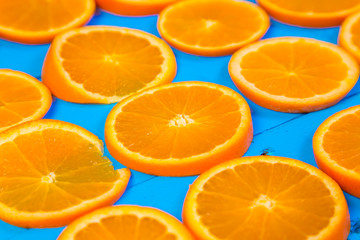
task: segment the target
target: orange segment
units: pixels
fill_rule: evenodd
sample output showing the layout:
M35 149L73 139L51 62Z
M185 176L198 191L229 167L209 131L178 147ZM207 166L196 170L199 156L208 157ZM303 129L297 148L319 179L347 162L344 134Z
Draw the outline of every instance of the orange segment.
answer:
M204 173L192 184L184 202L183 215L184 222L198 239L218 240L222 239L233 240L243 239L262 240L284 239L301 240L327 240L331 239L346 240L350 230L350 218L345 198L339 186L328 176L314 167L300 161L280 157L256 156L237 159L226 162L215 167Z
M313 138L313 145L315 158L320 169L321 169L339 183L340 186L347 192L360 198L360 143L360 105L338 112L330 117L320 125Z
M55 96L67 101L82 103L110 103L117 102L131 94L147 88L155 86L172 81L176 73L176 61L171 49L160 39L150 34L138 30L116 27L94 26L92 27L86 27L70 31L56 37L51 46L44 63L42 78L45 84L49 86Z
M117 201L125 190L131 173L128 169L114 170L109 159L103 157L103 149L102 142L94 135L82 128L72 124L55 120L38 120L14 127L0 134L0 219L14 225L22 227L57 227L66 225L76 218L88 212L100 207L112 204Z
M193 1L183 1L174 4L166 8L160 15L158 21L158 29L162 37L173 46L187 53L209 56L217 56L230 54L247 44L257 40L263 36L269 27L269 18L265 12L254 4L245 1L221 0L197 0Z
M341 0L343 1L335 0L290 0L256 0L260 5L275 18L286 23L309 27L327 27L340 25L345 18L360 9L360 2L357 0Z
M97 4L102 8L107 11L117 14L124 15L133 16L150 15L159 13L162 9L169 5L173 3L182 0L135 0L137 1L131 0L96 0Z
M253 44L240 50L234 54L229 64L229 71L232 79L242 93L259 105L276 111L289 112L309 112L319 110L333 105L340 101L353 87L357 82L359 75L359 67L357 63L351 56L335 45L328 43L312 39L289 37L284 38L276 38L264 40Z
M347 50L355 57L357 58L358 62L360 62L360 12L357 13L347 18L342 25L340 30L339 39L339 44Z
M183 224L169 214L153 208L136 206L123 205L121 206L109 207L97 210L76 220L65 229L59 237L58 240L87 240L110 239L139 240L195 240Z
M83 25L91 18L95 10L95 4L94 0L50 0L14 0L8 1L0 1L0 37L10 40L25 43L37 44L50 42L56 35L66 30Z
M36 79L24 73L16 71L4 69L0 69L0 132L1 132L13 126L27 121L40 119L46 114L50 107L52 102L52 97L50 92L45 85Z
M105 137L108 149L113 157L125 165L136 170L150 174L170 176L177 176L194 175L202 172L216 164L244 154L251 143L253 131L250 110L245 100L237 93L223 86L202 82L182 82L153 88L132 96L118 103L110 113L107 119L105 127Z

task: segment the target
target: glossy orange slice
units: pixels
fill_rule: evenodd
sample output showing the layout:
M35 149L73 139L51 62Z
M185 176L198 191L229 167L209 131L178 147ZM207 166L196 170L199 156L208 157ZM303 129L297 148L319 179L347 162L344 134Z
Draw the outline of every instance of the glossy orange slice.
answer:
M357 13L353 15L352 15L345 20L341 27L339 37L339 41L340 45L350 52L352 55L356 57L359 63L360 63L360 12Z
M319 170L312 166L297 160L279 157L261 156L257 156L238 159L226 162L215 167L204 173L192 184L184 202L183 215L184 222L198 239L215 240L225 239L230 240L248 239L255 240L277 240L282 239L295 240L346 240L350 230L350 218L346 201L340 188L335 181Z
M237 93L230 89L220 85L202 82L180 82L182 83L169 84L146 90L131 96L118 103L109 114L105 127L105 140L110 153L113 157L126 166L149 174L171 176L182 176L198 174L219 163L243 155L247 150L251 142L253 134L250 110L245 100Z
M13 127L0 134L0 219L11 224L22 227L55 227L64 226L80 216L97 208L112 204L117 201L125 190L131 173L128 169L114 170L109 159L103 157L103 144L95 135L76 125L56 120L37 120Z

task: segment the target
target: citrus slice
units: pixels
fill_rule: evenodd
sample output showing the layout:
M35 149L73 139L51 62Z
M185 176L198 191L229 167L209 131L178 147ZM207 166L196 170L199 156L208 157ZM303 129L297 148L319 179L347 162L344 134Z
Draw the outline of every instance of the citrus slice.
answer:
M218 56L230 54L243 46L259 39L264 35L269 27L269 18L265 12L257 6L251 3L243 1L223 0L196 0L192 1L182 1L169 6L161 12L158 21L158 29L161 36L173 46L187 53L209 56Z
M58 240L87 240L110 239L139 240L194 240L191 234L182 223L170 215L154 208L125 205L120 206L116 206L99 209L76 220L67 227L58 238Z
M335 181L316 168L300 161L281 157L257 156L232 160L219 165L202 174L191 186L185 199L183 211L183 221L198 239L217 240L221 239L236 240L240 239L265 240L281 239L304 240L314 239L319 240L327 240L331 239L346 240L350 230L350 218L346 201L340 188Z
M291 37L279 38L267 39L253 44L240 50L234 54L229 64L229 72L232 79L242 93L255 103L263 107L278 111L295 113L316 111L333 105L340 101L351 90L358 80L359 74L359 67L357 62L348 54L337 46L329 43L311 39Z
M340 45L350 52L352 55L356 57L359 62L360 62L360 12L357 13L347 18L342 25L340 31L339 37L339 41Z
M117 104L110 113L105 123L105 140L110 153L113 157L126 166L149 174L171 176L182 176L198 174L219 163L243 155L250 145L253 134L250 110L246 102L239 94L228 88L216 84L201 82L180 82L149 89L125 99Z
M117 201L125 190L131 173L128 169L114 170L109 159L103 157L103 148L102 143L95 135L76 125L56 120L37 120L13 127L0 134L0 219L11 224L22 227L57 227L66 225L81 215L100 207L112 204Z
M96 0L97 4L102 8L107 11L117 14L121 15L136 16L148 15L157 14L164 8L169 5L175 2L181 0L136 0L138 1L130 0Z
M47 113L52 103L52 97L50 92L46 86L36 79L31 76L21 72L4 69L0 69L0 132L1 132L10 127L27 121L40 119Z
M309 27L327 27L339 25L346 17L359 10L360 10L360 2L357 0L341 0L343 1L335 0L290 0L292 1L284 0L257 0L258 3L272 16L277 19L286 23Z
M95 4L94 0L50 0L14 0L8 1L0 1L0 37L10 40L18 42L35 44L48 43L58 34L69 29L84 25L92 16L95 10Z
M83 103L112 103L117 102L131 94L147 88L155 86L172 81L176 73L176 62L175 57L170 47L162 40L148 33L139 30L117 27L93 26L78 29L70 31L56 37L51 46L45 60L43 70L42 78L44 82L52 91L54 95L61 99L72 102Z
M339 112L330 117L324 122L320 126L316 132L313 139L313 147L316 161L320 169L321 169L331 177L347 192L360 198L360 114L360 105Z

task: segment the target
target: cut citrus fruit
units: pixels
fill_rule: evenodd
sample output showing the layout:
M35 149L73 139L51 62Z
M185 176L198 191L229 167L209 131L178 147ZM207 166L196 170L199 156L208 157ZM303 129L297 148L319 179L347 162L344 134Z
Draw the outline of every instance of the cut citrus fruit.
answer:
M69 29L84 25L92 16L95 10L95 4L94 0L50 0L14 0L8 1L0 1L0 37L10 40L18 42L35 44L48 43L58 34Z
M207 56L218 56L230 54L245 45L261 38L266 32L269 27L269 18L265 12L257 6L251 3L243 1L223 0L195 0L191 1L182 1L169 6L161 12L158 21L158 29L162 37L173 46L185 52Z
M283 239L300 240L328 240L332 239L341 240L346 240L350 230L350 218L346 201L340 188L335 181L316 168L300 161L281 157L257 156L232 160L219 165L202 174L191 186L185 199L183 211L183 221L198 239L217 240L223 239L234 240L242 239L263 240Z
M46 86L36 79L24 73L16 71L4 69L0 69L0 132L1 132L10 127L27 121L40 119L47 113L52 103L52 97L50 92Z
M127 205L123 205L121 206L116 206L99 209L76 220L67 227L58 238L58 240L87 240L110 239L139 240L195 240L191 234L180 221L168 214L159 210L153 208Z
M358 80L359 74L359 67L356 61L348 54L337 46L329 43L311 39L291 37L277 38L264 40L253 44L240 50L233 55L229 65L229 71L232 79L242 93L255 103L263 107L277 111L297 113L300 112L310 112L326 108L335 104L341 100L351 90Z
M250 110L246 102L239 94L228 88L216 84L201 82L183 82L179 83L169 84L146 90L123 100L116 105L108 116L105 127L105 138L108 149L112 156L124 165L139 171L150 174L170 176L181 176L198 174L219 163L243 155L250 145L253 134Z
M357 58L358 62L360 62L360 12L357 13L347 18L342 25L340 31L339 37L339 41L340 45L350 52L351 54Z
M157 14L164 8L169 5L175 2L181 0L136 0L138 1L130 0L96 0L97 4L102 8L107 11L117 14L121 15L136 16L148 15Z
M92 26L69 31L56 37L51 46L45 60L43 70L43 74L42 78L45 84L52 90L53 94L63 100L80 103L110 103L117 102L131 94L147 88L172 81L176 73L176 60L170 47L162 40L148 33L139 30L116 27Z
M275 18L286 23L303 26L312 27L327 27L339 25L346 17L359 10L360 10L360 2L357 0L341 0L343 1L335 0L290 0L292 1L284 0L256 0L260 5Z
M313 147L316 161L320 169L321 169L340 184L343 190L357 197L360 197L360 129L360 105L341 111L328 118L324 123L322 123L316 132L313 139Z
M81 215L100 207L112 204L117 201L125 190L131 173L128 169L114 170L109 159L103 157L103 148L102 143L95 135L76 125L56 120L37 120L13 127L0 134L0 219L11 224L22 227L57 227L66 225Z

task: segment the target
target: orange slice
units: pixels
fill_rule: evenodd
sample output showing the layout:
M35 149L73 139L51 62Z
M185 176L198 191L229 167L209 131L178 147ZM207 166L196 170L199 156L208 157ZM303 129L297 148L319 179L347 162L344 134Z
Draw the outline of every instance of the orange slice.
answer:
M117 201L125 190L131 173L128 169L114 170L109 159L103 157L103 148L102 143L95 135L76 125L56 120L39 120L22 124L0 133L0 219L11 224L22 227L57 227L66 225L81 215L100 207L112 204Z
M348 54L337 46L329 43L311 39L291 37L274 38L261 41L244 48L235 53L232 58L229 65L229 71L232 79L242 93L255 103L263 107L278 111L295 113L316 111L333 105L340 101L351 90L358 80L359 74L359 67L357 62Z
M176 73L176 61L173 53L170 47L162 40L148 33L143 32L139 30L116 27L93 26L78 29L70 31L56 37L51 46L44 62L42 78L44 82L52 91L54 95L61 99L72 102L83 103L112 103L117 102L131 94L147 88L155 86L172 81Z
M171 5L161 12L158 21L158 29L162 37L173 46L187 53L209 56L218 56L230 54L243 46L259 39L264 35L269 27L269 18L265 12L254 4L244 1L222 0L194 0L192 1L183 1Z
M286 23L309 27L327 27L339 25L346 17L359 10L360 10L360 2L357 0L341 0L343 1L335 0L290 0L292 1L284 0L257 0L260 6L261 6L275 18Z
M320 169L321 169L340 184L343 190L357 197L360 197L360 129L360 105L341 111L328 118L325 122L322 123L316 132L313 139L313 145L315 158Z
M84 25L92 16L95 10L95 5L94 0L39 0L6 0L4 1L0 1L0 37L10 40L18 42L35 44L48 43L58 34L69 29Z
M112 156L123 164L136 170L150 174L170 176L182 176L198 174L219 163L244 154L250 145L253 136L252 123L249 107L244 99L239 94L228 88L216 84L201 82L182 82L152 88L130 97L118 103L110 113L106 121L105 130L105 138L108 149Z
M358 12L345 20L341 27L339 37L339 44L347 50L354 56L356 57L359 63L360 63L360 12Z
M113 13L122 15L135 16L150 15L159 13L162 9L171 4L175 2L181 0L136 0L138 1L130 0L96 0L98 5L105 10Z
M256 156L237 159L219 165L202 174L191 186L184 203L183 214L184 222L198 239L218 240L222 239L235 240L241 239L262 240L284 239L293 240L308 240L312 239L321 240L346 240L350 230L350 218L345 198L339 186L328 176L314 167L300 161L280 157Z
M157 209L146 207L124 205L122 206L109 207L97 210L76 220L63 231L58 240L87 240L110 239L139 240L195 240L182 223L170 215Z
M52 97L50 92L46 86L36 79L31 76L21 72L4 69L0 69L0 132L1 132L10 127L27 121L40 119L47 113L52 103Z

